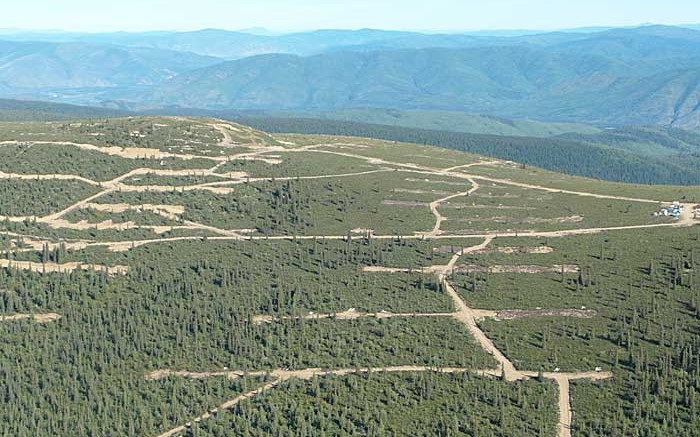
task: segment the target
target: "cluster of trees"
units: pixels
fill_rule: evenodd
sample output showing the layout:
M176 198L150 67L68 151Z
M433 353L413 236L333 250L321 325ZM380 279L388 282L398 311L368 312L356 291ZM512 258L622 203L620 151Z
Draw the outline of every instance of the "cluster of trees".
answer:
M392 198L394 189L404 183L407 173L394 172L333 180L274 180L236 185L232 194L222 194L205 191L174 191L169 193L149 192L120 192L110 193L95 200L101 203L158 204L181 205L185 206L184 219L206 224L225 229L254 229L263 234L294 234L298 235L321 234L343 234L353 229L369 227L382 234L404 234L431 229L435 220L427 206L412 209L411 214L406 214L406 208L394 205L386 205L384 201Z
M253 160L233 160L223 165L216 171L221 174L239 171L243 171L252 177L290 177L344 174L379 169L380 166L368 163L362 159L331 154L319 153L310 151L303 153L275 153L274 156L279 156L282 162L274 164Z
M230 412L219 414L210 420L195 424L189 435L201 437L221 437L234 435L259 436L370 436L374 437L391 436L455 437L460 436L555 436L557 420L557 387L552 383L531 381L512 384L496 380L474 377L466 373L453 374L419 373L394 374L382 373L380 368L376 373L331 377L321 377L308 381L290 381L253 399L239 404Z
M225 195L204 191L176 191L169 193L134 192L112 193L97 199L102 203L128 203L134 205L146 203L155 204L184 205L185 209L183 219L204 223L226 229L247 229L254 228L263 233L283 232L302 233L313 224L311 209L313 201L312 193L303 182L286 181L282 183L269 182L236 186L236 193L229 195Z
M149 211L143 210L138 211L134 210L129 210L117 213L107 212L87 208L69 212L63 218L71 222L77 222L86 221L90 223L98 223L110 220L116 223L121 223L132 222L138 225L167 226L178 226L180 222Z
M129 252L126 259L115 256L109 261L134 266L134 275L144 282L162 284L168 293L178 290L196 290L196 294L214 299L223 292L234 293L244 288L249 292L226 304L231 311L246 317L248 313L279 315L305 314L310 311L330 313L355 308L359 311L374 312L385 310L394 312L435 311L449 311L453 308L449 297L439 291L434 275L420 273L420 267L433 264L432 244L426 241L408 240L372 240L356 238L350 241L320 240L305 241L241 242L234 245L224 242L179 242L171 247L139 247ZM361 268L368 265L409 266L416 269L416 273L401 275L362 273ZM188 291L182 298L190 299L192 291ZM187 272L186 278L179 272Z
M40 216L59 211L97 192L97 188L80 181L60 180L36 180L2 179L0 183L0 216Z
M154 148L163 150L180 149L186 146L214 145L224 137L212 127L190 121L152 117L129 117L59 124L57 130L74 137L87 136L93 136L98 145L126 147ZM99 136L90 135L95 132L100 132Z

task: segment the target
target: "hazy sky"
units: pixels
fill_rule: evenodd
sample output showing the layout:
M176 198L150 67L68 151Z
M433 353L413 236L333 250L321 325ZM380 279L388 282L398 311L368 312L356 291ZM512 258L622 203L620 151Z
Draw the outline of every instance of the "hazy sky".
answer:
M4 0L0 10L0 28L55 29L91 31L222 28L233 29L264 27L276 30L299 30L325 28L372 28L428 30L531 29L555 29L599 25L629 25L647 23L675 24L700 22L700 0L416 0L130 0Z

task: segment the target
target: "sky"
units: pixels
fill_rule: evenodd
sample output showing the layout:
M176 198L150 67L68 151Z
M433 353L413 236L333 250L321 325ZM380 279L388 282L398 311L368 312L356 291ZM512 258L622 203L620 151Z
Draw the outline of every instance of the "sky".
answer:
M335 28L340 29L374 28L404 30L447 31L517 29L551 30L591 26L619 26L649 23L666 24L681 24L700 23L700 0L420 0L149 0L4 0L0 15L0 29L59 30L98 32L107 31L186 30L217 28L233 30L261 27L277 31L288 31Z

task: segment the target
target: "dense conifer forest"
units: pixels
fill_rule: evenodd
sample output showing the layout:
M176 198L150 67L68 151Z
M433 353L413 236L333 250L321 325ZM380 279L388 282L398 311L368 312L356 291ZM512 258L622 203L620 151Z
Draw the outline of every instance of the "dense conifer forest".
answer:
M156 117L74 122L0 124L0 152L7 160L0 179L0 419L0 437L191 436L284 435L551 437L570 430L572 436L695 437L700 426L700 245L698 188L611 183L564 175L488 157L420 144L347 137L269 134L219 120Z

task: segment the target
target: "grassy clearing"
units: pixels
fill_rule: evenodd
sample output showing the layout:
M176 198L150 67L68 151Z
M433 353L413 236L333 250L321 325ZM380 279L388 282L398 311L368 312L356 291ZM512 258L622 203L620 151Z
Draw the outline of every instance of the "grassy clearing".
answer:
M356 173L380 169L381 166L370 164L361 159L341 156L310 151L308 152L300 152L272 153L260 155L259 157L282 162L274 164L258 160L233 160L220 167L217 172L221 174L240 172L245 172L251 177L296 177L326 175Z
M554 172L533 167L528 167L515 164L498 166L478 166L472 167L464 171L470 174L486 176L501 179L509 179L516 182L531 184L558 189L599 194L630 197L654 200L700 202L700 188L691 186L647 185L618 183Z
M443 224L443 230L456 233L473 233L503 231L545 231L659 223L669 223L671 219L653 217L653 213L659 209L658 205L620 200L602 199L565 194L487 183L470 196L453 199L439 207L440 213L448 218Z
M351 154L403 163L438 168L445 168L473 163L481 160L478 156L456 151L421 145L369 139L364 138L317 135L277 135L275 137L294 142L299 146L306 145L324 145L318 149Z

